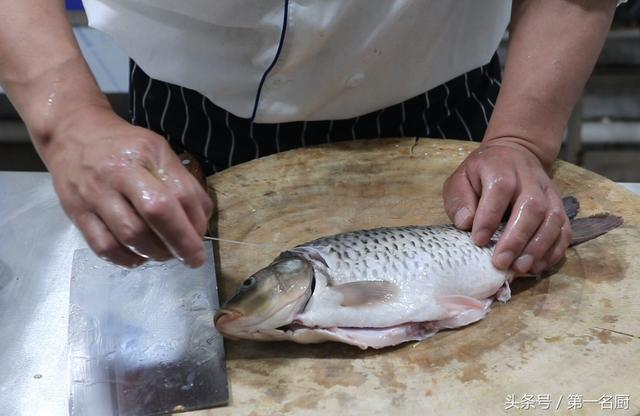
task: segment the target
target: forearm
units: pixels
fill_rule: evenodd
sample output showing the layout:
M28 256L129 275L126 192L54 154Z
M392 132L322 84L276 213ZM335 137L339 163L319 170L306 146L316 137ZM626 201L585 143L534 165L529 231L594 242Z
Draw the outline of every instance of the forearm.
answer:
M612 20L616 4L616 0L515 0L513 4L509 46L502 86L484 141L486 143L506 138L524 146L534 153L545 167L549 168L559 151L565 127L573 108L579 97L600 53Z
M66 17L66 13L63 0L22 0L18 1L0 0L0 45L0 80L9 97L26 124L36 146L46 162L47 154L52 146L51 140L57 127L67 122L73 113L96 106L109 108L109 104L99 89L81 53Z

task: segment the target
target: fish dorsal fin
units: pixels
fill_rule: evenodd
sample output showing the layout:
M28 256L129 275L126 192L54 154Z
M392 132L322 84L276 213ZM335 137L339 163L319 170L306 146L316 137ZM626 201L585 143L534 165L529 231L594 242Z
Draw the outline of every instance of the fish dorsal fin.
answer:
M485 304L477 299L472 297L461 295L442 295L437 297L438 303L443 307L449 310L480 309L485 309Z
M343 297L342 306L349 307L359 306L390 301L398 292L398 287L393 283L386 281L356 281L332 286L332 289L340 293Z

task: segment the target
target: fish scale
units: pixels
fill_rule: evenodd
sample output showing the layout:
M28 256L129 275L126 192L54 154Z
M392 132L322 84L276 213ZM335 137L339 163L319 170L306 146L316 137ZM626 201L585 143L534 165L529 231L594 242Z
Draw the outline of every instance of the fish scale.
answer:
M356 280L369 280L373 277L378 278L395 273L389 280L412 279L427 272L441 272L453 267L491 259L495 245L491 244L485 247L478 247L470 240L470 233L459 230L449 224L439 226L410 226L393 228L389 227L345 233L329 237L324 237L296 247L294 250L313 251L322 253L323 259L330 264L332 284Z

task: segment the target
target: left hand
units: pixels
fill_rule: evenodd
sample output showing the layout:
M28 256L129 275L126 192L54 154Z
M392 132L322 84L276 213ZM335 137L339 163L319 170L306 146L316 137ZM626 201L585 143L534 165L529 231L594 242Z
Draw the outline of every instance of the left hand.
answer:
M521 274L542 272L561 260L571 240L571 227L558 191L537 156L530 150L516 141L504 138L484 143L470 154L446 181L443 190L445 210L458 229L472 230L472 240L481 247L488 244L510 206L510 217L497 244L493 258L493 265L502 270L512 269Z

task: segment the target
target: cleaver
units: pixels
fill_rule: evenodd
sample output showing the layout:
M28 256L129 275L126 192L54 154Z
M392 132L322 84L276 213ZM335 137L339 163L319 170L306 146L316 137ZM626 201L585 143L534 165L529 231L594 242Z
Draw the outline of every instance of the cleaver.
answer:
M69 330L68 346L70 383L70 416L153 415L187 411L223 405L228 402L228 387L222 338L213 326L213 314L219 307L212 245L205 241L208 258L204 266L198 269L191 269L176 260L162 263L150 263L136 269L125 269L103 261L88 249L76 250L74 254L70 293Z

